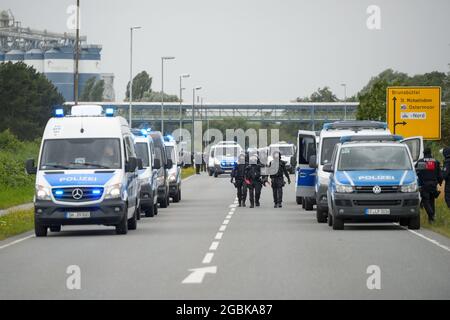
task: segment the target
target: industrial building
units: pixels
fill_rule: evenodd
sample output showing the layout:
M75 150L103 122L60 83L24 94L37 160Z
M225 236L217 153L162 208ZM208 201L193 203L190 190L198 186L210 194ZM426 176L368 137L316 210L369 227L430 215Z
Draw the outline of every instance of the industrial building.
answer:
M56 33L22 27L21 22L17 21L11 11L8 11L0 11L0 63L5 62L23 62L30 66L34 67L38 72L42 73L52 82L62 95L66 101L74 101L75 48L76 40L75 35L70 33ZM94 77L97 80L105 80L104 101L112 101L115 99L114 88L114 75L110 73L104 74L101 73L101 53L102 49L101 45L87 44L87 37L80 37L79 74L79 96L83 92L84 86L87 80Z

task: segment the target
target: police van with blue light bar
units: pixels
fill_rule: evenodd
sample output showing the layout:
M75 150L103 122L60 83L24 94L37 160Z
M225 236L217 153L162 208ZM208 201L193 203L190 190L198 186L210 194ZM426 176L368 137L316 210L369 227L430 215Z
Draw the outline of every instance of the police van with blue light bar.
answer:
M136 156L131 132L127 122L124 118L116 116L113 108L104 108L94 105L72 106L70 115L66 115L63 107L56 109L54 117L49 120L46 126L41 145L37 167L32 159L27 161L26 166L28 174L36 174L36 187L34 200L35 216L35 232L38 237L47 236L48 230L58 233L63 225L101 225L114 226L117 234L126 234L130 230L136 229L139 204L139 195L138 173L139 161Z
M179 152L178 150L178 146L175 140L172 136L168 135L164 137L164 143L166 148L166 152L167 158L171 160L173 165L168 171L169 191L170 196L175 204L181 201L181 189L182 179L181 175L183 163L180 160Z
M328 209L328 223L335 230L343 230L345 222L400 222L401 226L406 226L410 229L420 229L420 197L414 163L409 147L403 141L403 137L392 135L387 135L373 136L348 136L340 138L340 142L334 150L330 162L324 165L323 170L331 175L327 193Z

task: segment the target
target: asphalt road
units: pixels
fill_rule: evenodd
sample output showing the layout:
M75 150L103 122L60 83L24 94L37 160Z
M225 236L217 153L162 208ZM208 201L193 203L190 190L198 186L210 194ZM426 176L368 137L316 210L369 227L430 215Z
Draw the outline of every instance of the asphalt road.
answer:
M273 209L270 189L263 190L262 208L235 208L235 192L227 175L216 179L204 176L197 176L183 183L183 201L161 210L157 217L141 220L137 230L123 236L115 235L114 229L100 226L80 227L63 227L62 233L52 233L46 238L36 238L30 233L0 242L0 299L316 299L450 299L450 243L448 239L426 230L414 233L392 224L370 225L348 225L344 231L333 231L327 225L316 223L314 212L306 212L294 203L294 185L285 188L285 206L281 209ZM72 265L79 266L81 273L81 290L69 290L66 285L67 268ZM367 268L372 265L379 266L381 288L369 290L367 286Z

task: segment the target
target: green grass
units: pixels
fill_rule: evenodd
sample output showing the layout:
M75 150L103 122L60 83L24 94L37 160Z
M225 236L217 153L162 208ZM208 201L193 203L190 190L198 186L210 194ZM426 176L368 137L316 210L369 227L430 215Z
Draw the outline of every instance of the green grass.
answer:
M428 222L428 218L425 211L422 209L421 216L421 223L422 227L426 228L443 235L450 238L450 210L447 206L445 202L442 198L438 198L440 199L436 199L436 213L435 222L431 226Z
M0 217L0 240L3 240L7 238L32 230L34 227L34 215L33 210L29 210L25 211L21 211L13 212L7 215Z
M18 205L26 203L32 202L34 191L33 185L28 186L13 188L5 188L0 186L1 193L0 191L0 209L4 209Z
M184 179L195 174L195 172L196 172L194 167L189 167L187 168L183 168L182 171L182 179Z

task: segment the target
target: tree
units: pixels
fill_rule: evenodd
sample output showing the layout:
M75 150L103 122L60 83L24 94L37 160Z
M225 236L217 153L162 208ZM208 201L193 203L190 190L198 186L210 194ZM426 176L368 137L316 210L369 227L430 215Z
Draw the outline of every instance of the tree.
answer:
M329 87L323 87L325 88L320 88L309 97L301 98L297 98L297 102L334 102L338 101L338 100L335 94L331 91Z
M162 100L162 96L161 92L156 92L152 91L150 92L146 92L142 98L135 101L148 102L161 102ZM179 97L176 95L171 95L164 93L164 101L167 102L179 102Z
M39 73L32 67L30 67L23 63L13 63L9 62L0 64L0 132L8 129L21 140L32 140L41 136L45 125L51 115L54 106L62 104L65 100L62 96L48 79L43 74Z
M133 101L141 101L146 93L151 93L151 88L153 79L150 76L146 71L142 71L142 72L136 75L133 80ZM130 82L128 82L126 92L126 100L129 100L130 94Z
M397 72L391 69L386 69L376 76L371 78L368 83L359 93L360 94L365 94L372 90L375 84L380 83L380 81L384 81L390 85L392 85L396 83L406 84L409 78L407 74L401 72Z
M85 84L82 93L80 97L80 101L87 102L99 102L103 101L104 84L104 80L101 80L97 81L96 77L91 77L93 78L88 79Z
M80 97L80 101L84 102L88 102L92 101L90 98L91 92L95 84L97 78L93 77L91 78L90 78L86 81L82 92ZM100 101L99 99L98 101Z
M379 79L372 83L370 90L364 93L359 93L358 96L360 104L357 111L357 120L371 120L386 121L386 90L389 85L387 81L383 79Z

